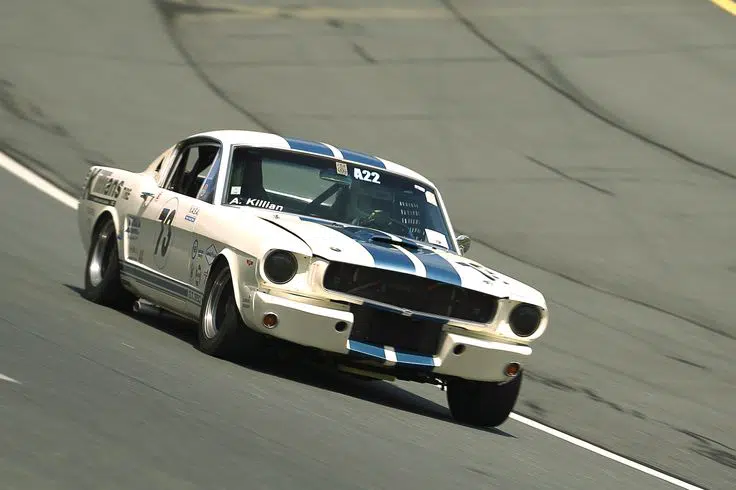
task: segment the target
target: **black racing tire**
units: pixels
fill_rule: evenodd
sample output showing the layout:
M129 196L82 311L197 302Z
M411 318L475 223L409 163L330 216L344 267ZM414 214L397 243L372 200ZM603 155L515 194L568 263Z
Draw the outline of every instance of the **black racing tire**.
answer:
M505 422L512 411L518 398L522 382L523 372L519 372L519 374L509 382L501 383L474 381L456 378L449 381L447 388L447 400L453 418L458 422L470 425L484 427L496 427Z
M231 273L228 265L224 262L210 273L203 298L198 329L198 346L201 351L212 356L232 361L253 361L262 359L266 341L265 336L248 327L242 319L236 303Z
M117 242L117 233L113 220L108 217L96 227L92 237L85 268L84 287L83 296L92 302L124 311L131 310L133 305L137 298L123 286L120 276L120 263Z

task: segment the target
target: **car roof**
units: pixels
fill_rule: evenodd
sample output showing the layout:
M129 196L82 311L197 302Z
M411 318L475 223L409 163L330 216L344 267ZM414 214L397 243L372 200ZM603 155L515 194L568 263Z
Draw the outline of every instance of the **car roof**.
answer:
M286 137L272 133L241 130L215 130L196 134L189 137L208 137L217 139L228 145L244 145L256 147L280 149L295 152L311 154L316 156L334 158L352 163L386 169L390 172L405 176L421 182L435 189L437 188L430 180L419 173L404 166L377 156L334 146L328 143Z

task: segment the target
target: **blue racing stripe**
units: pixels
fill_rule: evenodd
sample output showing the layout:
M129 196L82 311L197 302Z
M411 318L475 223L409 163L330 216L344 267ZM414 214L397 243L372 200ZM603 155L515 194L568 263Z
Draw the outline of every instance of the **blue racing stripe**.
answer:
M180 284L169 279L130 263L123 263L121 269L121 273L129 276L161 291L176 297L199 304L201 303L201 299L202 293L192 286ZM198 297L199 301L195 300L192 296Z
M432 356L428 356L401 352L396 351L397 364L402 365L407 365L429 367L434 368L434 361Z
M355 240L369 252L375 262L375 267L404 273L412 274L416 274L416 269L410 258L390 244L370 241L372 238L377 236L387 238L387 235L379 231L375 231L363 228L346 226L344 227L335 227L336 230Z
M410 259L403 253L390 244L370 241L371 238L376 237L391 239L391 235L377 230L351 226L332 226L333 228L354 239L370 252L376 262L376 267L415 274L416 269ZM417 248L404 248L410 254L414 254L425 266L427 278L462 287L462 281L460 276L453 266L445 259L429 248L409 240L402 240L416 245ZM320 222L329 226L329 222Z
M376 230L354 226L345 226L316 218L300 216L301 220L313 222L327 226L346 235L361 244L371 255L375 262L375 267L412 274L416 274L416 269L412 261L402 252L389 243L374 242L370 239L376 237L387 239L392 239L389 234ZM404 248L410 254L414 254L425 267L427 278L438 281L462 287L462 281L460 276L453 266L444 258L429 248L417 244L417 248ZM416 243L407 240L403 240L409 243Z
M356 241L368 251L373 258L376 268L391 270L397 272L412 274L416 274L416 269L413 263L405 254L398 250L389 243L372 242L370 238L379 237L389 239L389 235L380 231L359 227L338 225L328 221L303 216L299 216L301 220L321 224L341 233Z
M187 299L180 295L175 293L170 290L157 285L143 278L132 275L132 274L121 271L121 277L125 277L129 279L132 279L145 286L178 299Z
M155 284L183 297L186 297L189 287L180 284L141 268L129 264L125 264L124 269L129 275L134 276Z
M322 143L291 138L285 138L291 149L301 151L319 154L331 157L335 157L333 151L328 147Z
M341 225L338 231L340 231L357 241L361 242L365 242L377 237L377 238L390 239L390 235L379 230L372 229L355 226Z
M421 249L410 251L425 265L427 278L446 283L462 287L461 277L451 264L445 259L430 249L420 248Z
M384 360L386 359L385 354L385 350L383 346L379 346L371 344L360 342L353 340L348 340L348 349L352 352Z
M402 273L413 274L417 273L414 265L408 257L400 251L390 245L377 244L369 242L361 242L361 244L371 255L374 261L376 268L386 269Z
M350 161L367 165L379 168L385 168L384 163L379 159L377 157L366 154L345 149L340 149L344 159Z

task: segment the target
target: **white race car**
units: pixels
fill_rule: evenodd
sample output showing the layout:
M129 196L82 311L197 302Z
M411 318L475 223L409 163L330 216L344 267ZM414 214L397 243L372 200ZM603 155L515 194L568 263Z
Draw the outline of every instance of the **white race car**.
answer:
M453 418L472 425L495 426L505 421L518 398L524 363L533 351L528 344L542 335L548 323L548 310L541 292L462 256L471 246L468 236L456 236L439 192L430 181L414 171L387 160L323 143L281 137L275 134L227 130L194 134L166 150L141 173L95 165L85 178L78 213L79 232L88 255L85 272L85 298L120 309L132 308L140 299L198 323L199 348L205 353L223 358L262 355L266 342L295 346L301 351L316 353L342 370L364 378L397 379L434 383L445 389Z

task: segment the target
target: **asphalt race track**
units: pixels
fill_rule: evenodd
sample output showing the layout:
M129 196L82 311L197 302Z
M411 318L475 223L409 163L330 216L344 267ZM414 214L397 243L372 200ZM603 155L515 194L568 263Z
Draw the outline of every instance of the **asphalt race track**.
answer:
M139 170L172 142L203 129L238 127L322 140L377 154L418 169L438 182L458 228L475 239L470 256L540 288L550 301L552 321L530 364L516 412L703 488L736 488L736 325L735 189L736 79L736 18L706 0L461 0L286 1L204 0L199 1L19 0L0 3L0 150L74 194L90 163L101 162ZM84 258L74 212L0 169L0 416L0 486L5 489L196 488L554 488L565 489L676 488L666 483L511 419L497 430L478 430L452 423L440 390L413 384L363 383L303 366L249 368L209 358L194 349L192 331L170 318L125 315L92 305L79 296Z

